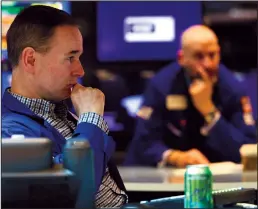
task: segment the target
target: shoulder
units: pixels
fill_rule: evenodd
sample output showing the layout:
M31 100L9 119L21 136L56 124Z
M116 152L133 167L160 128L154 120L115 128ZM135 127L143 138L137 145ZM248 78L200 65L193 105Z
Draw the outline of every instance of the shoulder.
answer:
M13 112L7 112L3 114L2 115L2 133L6 132L12 134L16 134L18 133L27 135L31 135L35 136L39 135L41 128L41 124L36 121L28 116Z
M7 113L7 111L3 113L2 114L2 122L7 121L12 121L16 122L21 121L19 122L26 123L28 121L33 122L33 119L29 117L28 116L13 112L9 111Z
M219 84L222 89L223 89L224 93L236 98L239 98L246 95L246 91L243 85L241 85L241 82L237 80L232 71L231 71L223 65L220 65L219 74Z
M162 93L166 94L169 90L176 77L176 76L181 69L181 67L177 64L179 63L171 63L160 69L158 73L150 80L150 85L155 88L161 93Z

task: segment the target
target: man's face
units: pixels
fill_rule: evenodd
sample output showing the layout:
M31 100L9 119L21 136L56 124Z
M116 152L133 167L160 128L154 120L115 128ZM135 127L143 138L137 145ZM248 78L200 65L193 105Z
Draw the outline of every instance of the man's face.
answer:
M56 101L60 101L69 98L71 94L71 88L77 83L77 79L84 75L84 71L81 64L79 58L83 51L83 40L80 32L78 28L73 26L61 26L56 28L55 32L50 42L50 50L46 54L38 53L35 64L35 72L34 76L35 82L33 86L36 90L41 98L48 100Z
M193 43L185 48L182 53L183 53L183 55L180 64L186 68L189 72L191 76L195 77L199 77L198 73L196 72L196 68L197 66L201 66L207 73L210 77L216 77L218 73L218 71L220 60L220 49L218 44L214 41L209 41L211 42Z

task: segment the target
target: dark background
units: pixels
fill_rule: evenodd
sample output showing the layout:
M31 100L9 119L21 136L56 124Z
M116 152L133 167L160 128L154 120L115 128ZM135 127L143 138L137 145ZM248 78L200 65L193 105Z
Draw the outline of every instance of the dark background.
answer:
M116 118L117 121L121 121L124 125L125 129L121 131L111 132L117 143L117 150L122 151L126 149L128 142L132 139L134 128L134 119L128 116L126 112L119 103L120 98L130 95L141 94L146 84L147 79L142 76L142 71L157 72L163 66L171 61L146 61L102 63L97 60L96 43L96 2L72 2L72 15L78 19L82 26L82 32L84 36L84 53L81 60L85 68L86 74L84 80L84 85L89 85L99 87L106 95L106 111L116 111L120 117ZM203 21L213 29L218 36L221 46L222 62L233 71L237 72L246 73L257 68L257 2L211 2L207 1L203 3ZM114 98L114 95L106 90L95 76L98 69L106 69L111 73L120 77L121 83L123 83L124 92ZM236 8L240 11L248 11L249 15L244 12L240 12L233 19L228 13L231 8Z
M203 7L204 23L209 22L209 26L215 31L219 38L222 49L222 60L228 67L238 71L245 71L250 68L257 68L257 2L211 2L207 1L203 3ZM71 7L71 12L73 16L77 18L83 27L85 52L83 56L82 60L86 67L94 69L99 68L107 68L111 70L124 71L135 71L147 69L153 69L155 70L167 62L152 61L146 62L128 62L102 63L98 62L96 55L96 6L97 2L72 2ZM236 14L237 18L230 18L227 13L231 8L249 9L250 16L243 13ZM256 11L256 18L252 18L253 14Z

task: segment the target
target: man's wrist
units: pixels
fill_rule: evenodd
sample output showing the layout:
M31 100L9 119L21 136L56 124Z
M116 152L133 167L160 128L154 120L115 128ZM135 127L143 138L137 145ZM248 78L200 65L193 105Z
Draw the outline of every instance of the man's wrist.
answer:
M157 167L161 168L167 165L167 159L170 154L172 150L170 149L167 150L162 153L162 157L161 161L157 163Z
M213 122L216 117L216 116L219 112L217 108L215 106L211 111L203 115L204 118L206 123L209 124Z
M167 163L168 163L172 165L176 165L176 164L178 160L181 155L182 151L176 150L171 150L171 151L167 158Z
M215 105L211 102L210 102L205 105L205 109L204 107L200 112L204 117L207 115L208 115L212 112L213 112L217 109Z
M97 126L101 129L107 134L109 133L109 131L108 126L106 122L102 116L94 112L86 112L88 113L84 113L80 115L78 120L78 124L82 122L85 122L93 124Z
M207 116L206 118L206 122L205 126L202 127L200 131L203 136L207 136L211 130L220 118L221 117L221 113L217 110L213 115L211 118L207 119Z

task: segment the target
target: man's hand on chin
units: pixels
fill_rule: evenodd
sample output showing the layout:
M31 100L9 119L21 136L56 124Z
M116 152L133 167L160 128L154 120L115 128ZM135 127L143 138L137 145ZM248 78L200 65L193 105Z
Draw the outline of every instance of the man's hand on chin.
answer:
M209 76L205 71L203 67L199 66L195 68L197 72L198 72L201 77L201 79L195 79L191 84L189 88L189 92L191 96L194 105L199 112L204 116L208 114L216 109L215 105L213 103L212 98L214 79Z

